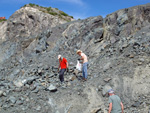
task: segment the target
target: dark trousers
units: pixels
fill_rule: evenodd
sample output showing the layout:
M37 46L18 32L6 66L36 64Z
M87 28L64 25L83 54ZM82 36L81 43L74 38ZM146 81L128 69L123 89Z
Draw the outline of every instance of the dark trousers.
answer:
M66 69L61 69L59 73L59 78L61 82L64 82L64 71L65 73Z

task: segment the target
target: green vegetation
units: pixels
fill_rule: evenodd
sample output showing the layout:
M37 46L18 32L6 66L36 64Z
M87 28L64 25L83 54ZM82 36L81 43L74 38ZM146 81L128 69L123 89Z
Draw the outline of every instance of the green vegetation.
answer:
M68 16L69 15L63 12L64 11L59 11L60 14L64 16Z
M55 13L57 12L49 12L49 14L54 15L54 16L59 14Z
M7 19L0 19L0 22L7 21Z
M41 11L45 13L47 13L53 15L53 16L58 16L63 19L67 21L70 21L70 19L68 20L68 19L66 19L64 16L67 16L71 18L73 18L73 16L70 16L64 12L62 11L59 11L59 9L58 8L55 8L55 10L52 8L51 7L43 7L35 4L29 3L29 4L23 6L23 7L27 7L28 6L28 7L35 7L35 8L37 7ZM55 11L55 10L58 10L58 11Z
M45 9L49 12L52 10L50 6L49 8L47 8Z
M37 5L30 3L29 3L29 7L30 6L32 7Z
M69 16L69 17L74 18L73 16Z
M28 6L26 5L22 6L24 7Z

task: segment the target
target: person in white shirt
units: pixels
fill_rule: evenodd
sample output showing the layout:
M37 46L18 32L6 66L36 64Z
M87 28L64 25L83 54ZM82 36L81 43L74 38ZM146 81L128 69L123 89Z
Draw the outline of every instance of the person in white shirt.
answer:
M86 55L80 50L79 49L76 53L80 56L81 56L81 59L79 59L83 61L80 63L83 63L82 72L83 76L83 80L87 80L88 73L87 72L88 60Z

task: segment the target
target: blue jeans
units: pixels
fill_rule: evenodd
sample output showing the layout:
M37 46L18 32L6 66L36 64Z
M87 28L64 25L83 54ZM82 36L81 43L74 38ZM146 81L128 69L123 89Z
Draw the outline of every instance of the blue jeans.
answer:
M87 71L88 62L87 62L83 63L82 71L83 77L83 78L87 79L88 74Z

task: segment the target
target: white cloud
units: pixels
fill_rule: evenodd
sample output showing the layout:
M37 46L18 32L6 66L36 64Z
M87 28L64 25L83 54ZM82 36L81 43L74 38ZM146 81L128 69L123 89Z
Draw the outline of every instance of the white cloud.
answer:
M59 1L66 2L74 4L77 4L82 6L86 4L81 0L56 0Z

